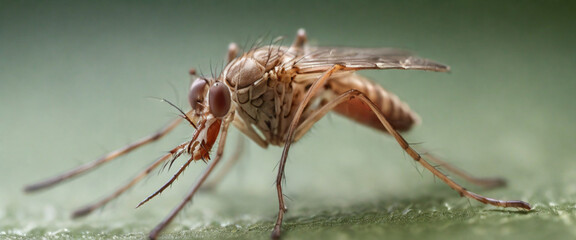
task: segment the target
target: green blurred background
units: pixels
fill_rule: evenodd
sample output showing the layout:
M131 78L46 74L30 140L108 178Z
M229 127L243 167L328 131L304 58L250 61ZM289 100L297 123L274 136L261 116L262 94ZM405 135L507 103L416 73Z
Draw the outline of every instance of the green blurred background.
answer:
M509 187L490 191L463 184L480 193L494 198L527 200L535 206L532 212L493 208L461 197L408 158L391 138L332 114L323 120L291 150L287 168L286 192L290 209L284 222L285 239L544 239L573 239L576 235L576 178L575 143L576 13L575 1L315 1L192 1L188 2L46 1L40 2L0 1L0 238L17 239L40 238L124 238L141 239L180 201L206 164L194 163L170 190L136 211L134 206L170 178L175 169L153 174L133 190L91 216L77 220L67 218L74 209L104 196L163 153L192 136L192 128L183 125L162 141L109 164L81 178L37 194L23 194L22 186L86 162L155 130L178 114L173 108L150 97L166 98L187 109L188 68L195 67L207 75L221 69L227 45L231 40L248 47L260 37L285 35L288 43L298 28L305 27L313 45L404 48L451 66L450 74L412 71L367 71L363 73L397 94L422 116L424 123L406 135L407 139L478 176L503 176L509 180ZM273 183L281 148L262 149L249 142L242 159L216 191L200 193L164 234L164 238L267 239L276 217L277 201ZM233 150L238 132L233 129L226 152Z

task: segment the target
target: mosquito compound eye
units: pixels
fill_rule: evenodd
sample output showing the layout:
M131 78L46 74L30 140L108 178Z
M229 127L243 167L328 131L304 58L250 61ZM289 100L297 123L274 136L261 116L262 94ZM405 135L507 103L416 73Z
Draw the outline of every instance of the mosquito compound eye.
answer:
M210 87L209 94L209 105L211 113L215 116L219 118L225 116L228 112L230 108L231 104L231 100L230 93L228 87L224 83L220 82L216 82L215 84Z
M197 112L201 110L201 104L204 100L205 94L207 89L208 83L205 79L198 78L192 83L190 88L188 98L189 96L189 102L193 110L197 111Z

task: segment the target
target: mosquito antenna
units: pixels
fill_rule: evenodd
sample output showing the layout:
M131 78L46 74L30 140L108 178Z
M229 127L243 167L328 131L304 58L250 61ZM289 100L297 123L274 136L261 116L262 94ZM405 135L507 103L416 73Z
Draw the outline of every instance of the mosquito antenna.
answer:
M193 122L187 115L187 114L182 111L184 110L182 110L174 104L166 99L162 98L160 100L167 103L178 110L182 115L180 116L185 119L196 129L197 129L197 127Z
M176 87L173 82L168 82L168 83L170 86L174 95L175 95L176 99L180 99L179 94Z

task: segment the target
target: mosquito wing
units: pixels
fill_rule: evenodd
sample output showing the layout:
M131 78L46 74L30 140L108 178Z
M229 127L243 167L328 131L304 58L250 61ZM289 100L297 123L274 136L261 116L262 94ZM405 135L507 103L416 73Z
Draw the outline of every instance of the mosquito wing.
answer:
M449 67L445 65L426 59L414 56L409 52L397 49L387 48L340 48L318 47L316 48L310 48L306 49L304 54L300 59L296 60L294 66L299 69L298 73L302 74L311 73L320 73L325 71L336 64L345 66L344 71L352 71L366 69L402 69L425 70L430 71L445 72L449 71Z

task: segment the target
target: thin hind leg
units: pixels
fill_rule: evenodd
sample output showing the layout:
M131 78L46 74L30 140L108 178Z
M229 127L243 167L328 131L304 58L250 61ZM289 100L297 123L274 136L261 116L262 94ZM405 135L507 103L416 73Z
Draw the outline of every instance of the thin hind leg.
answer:
M330 77L334 73L345 68L345 66L339 65L335 65L326 71L312 84L298 108L290 124L287 134L284 147L279 164L276 180L277 195L279 204L279 209L276 222L270 237L277 239L279 238L281 234L281 228L284 214L287 210L282 189L282 181L284 177L284 171L288 154L290 149L290 147L295 138L295 134L297 129L300 124L300 120L305 107L306 107L312 98L322 87Z
M475 185L489 189L494 188L506 186L506 180L502 178L480 178L473 176L466 172L440 159L429 153L423 153L423 155L431 162L435 163L439 167L446 170Z
M377 116L386 129L397 141L407 154L429 171L444 182L450 187L455 190L461 195L478 201L483 203L501 207L512 207L530 210L531 208L530 204L525 202L516 200L508 201L489 198L469 191L455 182L435 167L433 166L411 147L408 143L391 125L376 105L361 92L357 90L350 90L337 97L330 102L323 106L322 111L326 112L343 102L347 101L354 98L358 98L368 105ZM440 160L435 159L437 163Z
M506 185L506 181L501 178L478 178L471 175L462 170L457 168L446 162L445 162L429 153L424 154L429 161L434 163L438 166L452 173L473 184L486 188L494 188L504 186ZM312 126L329 112L335 107L347 99L343 99L337 100L335 99L330 102L316 110L311 114L300 124L296 130L295 137L296 140L303 136Z

